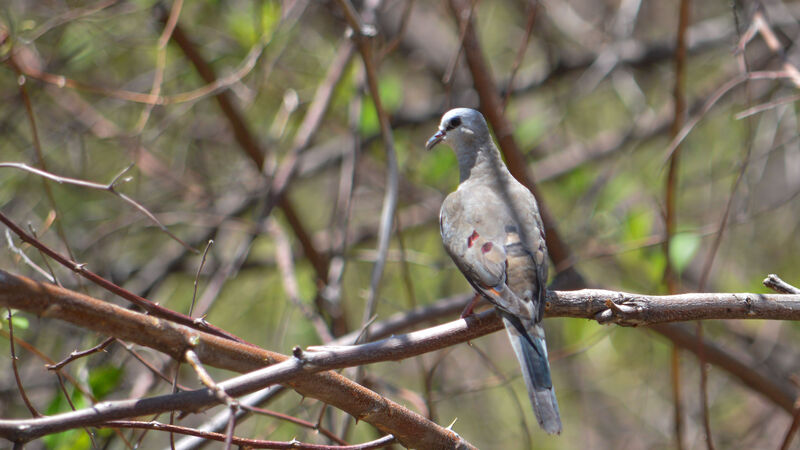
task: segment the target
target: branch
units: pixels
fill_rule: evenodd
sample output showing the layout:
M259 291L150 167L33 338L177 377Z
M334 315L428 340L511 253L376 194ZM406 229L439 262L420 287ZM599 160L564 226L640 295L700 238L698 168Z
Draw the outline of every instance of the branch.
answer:
M463 48L473 81L480 100L480 109L494 130L500 149L505 157L507 166L512 175L532 192L536 198L546 233L545 237L550 256L555 263L556 271L569 270L572 276L580 278L580 274L572 267L572 258L568 247L561 237L556 225L556 222L527 168L525 158L516 142L511 125L503 112L504 107L489 66L483 53L472 15L458 0L450 0L450 6L458 22L465 30Z
M354 445L335 445L307 444L295 440L284 442L234 437L231 442L244 448L292 449L337 450L363 450L383 448L395 441L393 436L389 435L370 442ZM126 428L167 431L192 436L200 437L207 440L225 441L226 436L220 433L196 430L188 427L166 424L153 421L148 422L132 421L110 421L99 426L101 428Z
M580 317L598 320L600 324L613 323L624 326L639 326L673 322L697 320L726 319L800 320L800 295L741 293L692 293L688 294L656 296L604 290L586 289L574 291L554 291L548 293L547 316Z
M130 165L116 175L112 181L107 184L103 184L67 177L59 176L49 172L29 166L23 163L9 162L0 162L0 168L13 168L29 172L44 178L52 180L60 184L68 184L91 189L105 191L111 193L141 212L160 229L170 237L182 245L188 250L194 253L200 253L175 235L155 217L155 215L148 210L144 206L116 189L117 183L126 172L131 169L133 165Z
M380 224L378 234L378 257L373 267L367 299L362 321L368 336L369 332L368 323L375 311L379 294L380 282L383 276L398 199L398 187L399 181L398 166L393 134L388 116L382 104L380 93L376 63L373 57L372 46L368 24L364 22L362 18L349 0L338 0L339 7L343 12L348 23L353 32L353 37L361 54L367 83L378 118L380 131L386 154L387 171L386 176L386 187L380 217ZM370 19L374 19L374 12L367 7L366 15Z
M250 159L260 172L263 168L265 153L260 142L251 129L243 114L233 101L228 91L224 90L213 95L231 128L235 140L240 148ZM278 205L283 211L286 219L290 224L296 235L303 249L304 253L315 269L319 278L324 279L327 272L327 259L314 247L308 232L299 218L292 202L286 197L278 196ZM180 25L176 25L173 34L173 40L192 64L200 76L209 84L216 82L217 77L212 67L202 56L193 41Z
M44 317L60 319L81 327L155 349L181 361L186 349L192 349L204 364L241 372L257 371L217 384L231 396L239 396L281 382L305 396L315 398L340 409L388 434L392 434L404 445L414 448L474 448L456 434L334 372L317 373L331 368L351 366L350 360L336 359L337 365L301 364L292 370L285 370L299 359L239 343L151 316L132 311L62 288L0 271L0 305L22 310ZM218 402L213 390L204 389L148 398L99 403L90 408L43 418L37 421L0 420L0 436L16 442L22 442L55 432L86 425L95 425L106 421L140 416L173 410L195 411ZM439 346L431 347L430 342L403 351L422 353L479 337L500 328L502 324L492 313L468 322L459 321L448 324L453 328L446 339L439 339ZM362 364L365 360L362 354L354 365ZM403 354L393 353L395 359L403 359Z
M140 307L152 315L165 318L194 328L201 329L228 339L244 342L242 339L203 321L196 321L189 317L166 308L123 288L87 269L85 264L80 264L56 252L40 241L23 230L12 221L0 212L0 221L24 241L71 270L97 285Z

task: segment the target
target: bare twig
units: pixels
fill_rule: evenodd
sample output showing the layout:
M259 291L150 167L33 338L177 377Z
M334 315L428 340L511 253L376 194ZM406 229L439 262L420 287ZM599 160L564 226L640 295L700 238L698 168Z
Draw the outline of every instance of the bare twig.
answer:
M338 445L333 446L329 445L303 443L295 440L288 442L272 441L234 437L229 442L247 448L282 449L334 450L362 450L382 448L394 442L394 437L390 435L368 443L342 446ZM183 434L221 442L225 442L227 438L225 434L199 430L192 428L161 423L152 421L148 422L126 421L119 420L106 422L96 425L100 428L132 428L157 430Z
M697 337L684 326L677 324L657 324L649 328L667 338L676 345L695 354L699 351L703 351L707 363L712 364L724 370L739 379L742 383L770 400L787 412L793 413L796 395L795 388L778 380L771 374L764 373L755 362L750 365L735 357L710 342L699 344ZM699 345L704 347L700 350Z
M380 284L383 274L388 250L395 211L397 205L399 176L393 135L388 116L383 107L380 95L376 63L373 53L369 36L365 31L365 23L349 0L338 0L338 4L344 13L348 23L353 31L353 37L361 54L366 76L367 83L379 121L381 136L385 147L387 168L386 181L386 189L383 201L378 237L378 252L379 256L373 267L366 305L363 316L362 323L366 324L375 313ZM374 20L374 13L368 8L366 12L370 21Z
M675 273L670 255L670 249L677 222L676 202L680 151L680 147L676 147L669 160L669 167L665 183L665 198L664 225L665 238L663 242L663 249L665 264L663 277L669 293L674 294L680 292L680 274ZM679 17L674 61L675 71L675 81L672 94L674 107L672 124L670 133L673 138L678 134L683 124L686 112L685 86L686 70L686 36L689 20L690 0L681 0L679 10ZM677 346L673 345L671 350L672 356L670 360L671 364L674 411L674 427L676 448L680 450L684 449L685 429L681 391L680 354ZM705 366L702 355L699 351L701 376L701 392L705 399L701 402L707 419L705 383ZM702 340L702 324L698 323L698 339Z
M516 56L507 81L505 92L502 103L502 111L505 112L512 92L515 78L523 60L536 20L539 7L538 2L534 1L530 1L527 5L528 11L528 15L524 33L519 45Z
M791 444L795 435L797 431L800 426L800 406L796 405L795 407L795 411L793 415L793 419L784 437L783 441L781 445L780 450L787 450L791 448Z
M232 100L228 92L224 90L216 91L214 96L224 116L230 125L235 139L240 148L244 151L260 172L265 162L264 153L260 143L246 122L242 113ZM278 199L278 205L283 211L286 217L302 246L305 254L314 267L321 279L325 276L327 265L326 258L318 252L303 224L300 220L292 203L281 195ZM191 39L178 24L173 31L173 40L180 48L189 61L193 64L198 73L208 84L216 83L217 77L211 65L204 59Z
M729 92L741 84L751 80L773 80L788 79L792 77L791 73L784 71L755 71L735 76L718 88L709 98L698 113L687 122L676 136L671 141L665 153L664 161L667 162L678 147L718 101Z
M207 256L210 249L214 243L214 241L210 239L207 244L203 252L201 260L197 270L193 284L193 289L192 300L189 311L188 316L192 318L196 299L197 295L198 283L199 278L206 261Z
M6 240L7 244L10 251L20 256L20 257L24 263L36 271L48 281L52 283L56 283L56 278L50 273L42 268L30 259L24 251L20 248L15 245L11 236L10 232L7 228L5 232Z
M318 431L329 439L343 446L347 445L347 442L341 439L329 430L314 423L291 416L273 411L263 409L257 407L244 405L242 401L239 406L256 414L277 418L300 426Z
M204 385L212 391L219 402L231 406L237 404L237 401L227 394L223 388L215 382L205 369L197 354L193 350L189 349L184 354L184 359L194 370L202 384Z
M581 278L573 268L569 249L561 238L556 226L556 222L549 210L527 169L525 159L514 138L511 126L502 111L502 103L491 72L483 54L472 17L465 14L465 9L459 0L450 0L450 5L459 24L465 27L464 50L473 80L481 102L481 110L495 132L500 149L505 157L508 168L512 175L532 192L537 199L540 213L546 230L546 240L548 251L558 271L569 270L574 278Z
M116 190L116 185L118 181L133 165L130 165L117 174L111 182L107 184L101 184L73 178L59 176L46 171L31 167L23 163L5 162L0 162L0 168L14 168L32 173L41 177L55 181L61 184L68 184L91 189L106 191L118 197L141 212L165 233L188 250L194 253L200 253L171 232L148 210L144 206L122 193Z
M29 235L4 215L0 212L0 222L4 223L7 227L24 241L32 245L67 268L105 289L135 304L154 316L161 317L186 325L193 328L205 330L213 334L241 342L245 342L238 337L207 323L197 323L189 317L163 307L135 294L88 270L84 264L80 264L56 252L37 239Z
M33 405L27 395L22 383L19 373L17 363L17 358L15 349L12 318L11 309L6 307L7 316L6 316L9 328L9 338L12 368L14 376L20 396L33 417L40 417L42 416Z
M312 325L321 341L326 343L332 341L333 338L325 322L321 316L317 314L304 304L300 298L299 286L296 277L294 265L292 258L291 246L285 233L278 223L273 220L267 220L267 229L270 235L275 241L275 252L277 264L281 275L284 290L289 300L303 315Z
M183 0L175 0L173 4L161 35L158 40L156 50L156 63L150 95L156 97L160 96L166 63L167 53L167 46L177 23L183 4ZM146 103L143 109L138 122L134 128L136 134L141 133L144 129L155 106L153 103Z
M236 411L236 416L237 423L252 413L247 408L251 405L260 405L267 401L273 399L279 394L287 391L283 386L277 385L260 391L250 394L239 399L241 408ZM220 432L226 428L231 410L226 408L205 421L203 425L196 427L196 429L204 431ZM192 436L187 436L176 442L174 446L175 450L196 450L205 446L205 439Z
M775 274L769 274L763 281L764 285L780 293L787 294L800 294L800 289L797 288L787 283Z
M72 351L69 356L56 364L46 365L46 369L58 371L71 362L82 357L99 352L103 351L117 339L109 337L99 344L89 349L82 351Z

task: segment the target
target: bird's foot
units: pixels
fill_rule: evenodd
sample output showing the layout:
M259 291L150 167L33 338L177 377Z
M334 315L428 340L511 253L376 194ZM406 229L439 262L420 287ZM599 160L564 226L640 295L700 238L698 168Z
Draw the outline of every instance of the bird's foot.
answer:
M481 295L477 293L476 293L474 297L470 303L465 307L460 316L462 319L467 317L473 314L475 305L477 304L481 297Z

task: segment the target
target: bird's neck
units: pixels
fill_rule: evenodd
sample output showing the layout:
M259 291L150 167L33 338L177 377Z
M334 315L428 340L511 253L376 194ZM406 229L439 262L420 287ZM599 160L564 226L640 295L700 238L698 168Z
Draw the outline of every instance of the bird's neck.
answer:
M477 145L477 151L458 151L457 156L460 174L460 183L470 180L495 180L505 178L508 172L500 156L499 152L493 143L489 142Z

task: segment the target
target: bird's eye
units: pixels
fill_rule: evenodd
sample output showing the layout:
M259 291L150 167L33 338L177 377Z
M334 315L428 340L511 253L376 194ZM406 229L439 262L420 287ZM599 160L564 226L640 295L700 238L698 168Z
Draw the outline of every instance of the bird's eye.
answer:
M446 126L446 130L451 130L459 126L462 122L460 117L456 116L450 120Z

